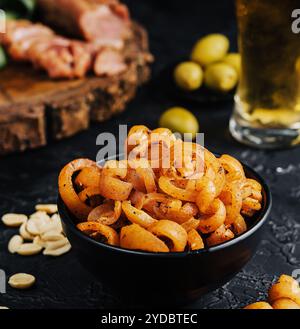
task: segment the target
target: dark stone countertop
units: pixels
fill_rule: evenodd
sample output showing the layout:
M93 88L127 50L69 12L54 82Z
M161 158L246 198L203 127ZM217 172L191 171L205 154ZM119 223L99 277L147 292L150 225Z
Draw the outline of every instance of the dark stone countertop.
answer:
M155 87L159 80L159 72L169 63L188 54L195 40L203 34L214 32L222 32L228 35L232 40L236 40L236 25L234 14L233 1L225 0L196 1L192 0L178 1L174 0L154 1L146 0L140 1L128 0L133 16L147 27L150 33L151 47L156 59L153 69L154 79L152 83L142 88L136 98L122 115L102 124L94 124L91 129L67 140L51 144L45 148L7 157L0 160L0 214L8 212L23 212L29 214L34 211L34 205L39 202L55 202L57 194L57 175L62 166L72 159L79 157L88 157L94 159L99 148L96 144L96 136L101 132L107 131L117 134L119 124L146 124L153 128L157 126L159 115L168 107L174 105L183 105ZM209 294L189 307L194 308L239 308L250 302L265 298L267 290L273 280L282 273L291 274L293 270L300 268L300 152L299 148L266 152L248 148L235 142L228 133L228 122L232 107L232 102L206 105L189 106L199 119L201 131L205 133L205 146L216 152L232 154L254 168L265 178L273 193L274 203L272 214L266 228L266 233L258 251L252 260L232 281L222 288ZM36 275L38 282L33 290L19 292L8 287L6 294L0 295L0 304L13 308L108 308L120 306L120 302L106 292L105 287L82 268L72 252L60 258L48 258L41 255L28 258L9 254L7 250L7 242L16 230L7 229L0 223L0 267L9 275L24 271Z

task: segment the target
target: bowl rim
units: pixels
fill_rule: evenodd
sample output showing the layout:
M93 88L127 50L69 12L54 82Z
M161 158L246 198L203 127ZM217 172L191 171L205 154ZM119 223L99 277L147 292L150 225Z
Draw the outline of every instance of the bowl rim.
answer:
M188 257L194 255L206 254L216 252L220 250L228 248L241 242L254 234L264 225L268 218L272 207L272 195L270 189L260 174L250 167L242 162L241 163L245 171L255 178L262 186L265 197L265 204L257 221L250 229L233 239L222 243L218 245L194 251L176 252L172 252L164 253L160 252L156 253L155 252L137 251L114 246L113 246L97 241L86 235L77 229L75 224L71 217L67 208L59 194L57 202L58 207L58 211L62 220L74 234L90 243L94 244L96 246L101 247L109 251L132 255L149 257L153 257L153 256L165 258L184 257ZM214 154L218 156L215 152Z

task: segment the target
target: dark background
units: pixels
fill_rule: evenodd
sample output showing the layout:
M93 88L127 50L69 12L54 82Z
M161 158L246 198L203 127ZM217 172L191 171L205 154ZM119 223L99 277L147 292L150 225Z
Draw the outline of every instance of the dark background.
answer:
M95 124L90 130L64 141L53 144L45 148L18 155L9 156L0 160L0 214L10 212L33 213L35 204L42 202L55 202L57 194L57 174L64 164L77 157L88 157L95 160L98 149L95 143L96 137L99 133L106 131L117 134L119 124L145 124L153 128L157 126L159 115L169 106L186 104L176 101L161 88L154 88L160 81L160 73L168 64L183 56L188 56L193 43L204 34L215 32L221 32L229 36L232 41L232 50L236 48L236 23L234 15L234 2L230 0L212 0L206 1L186 0L182 1L174 0L126 0L134 18L145 25L149 31L151 49L156 58L153 68L153 82L142 88L136 98L122 115L102 124ZM256 169L268 181L273 193L274 205L271 217L267 225L265 235L258 252L249 264L232 281L222 288L202 298L189 307L196 308L239 308L248 303L265 298L267 290L274 279L282 273L291 274L293 270L300 268L300 208L299 204L300 190L300 148L267 152L248 148L233 141L228 132L228 122L233 106L232 102L196 105L189 105L189 109L194 112L200 122L201 132L205 133L206 147L220 153L230 153ZM9 275L19 272L33 273L37 278L37 285L30 291L18 291L7 287L7 293L0 296L0 304L13 308L98 308L125 307L122 303L108 293L105 288L81 267L72 252L59 258L48 258L41 255L27 258L16 255L10 255L7 250L8 239L16 232L0 225L0 267Z

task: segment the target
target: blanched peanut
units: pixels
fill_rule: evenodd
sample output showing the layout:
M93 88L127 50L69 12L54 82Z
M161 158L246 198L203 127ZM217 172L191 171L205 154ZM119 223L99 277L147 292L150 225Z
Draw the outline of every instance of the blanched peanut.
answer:
M70 243L63 233L63 230L60 217L56 212L57 210L57 206L53 204L43 204L35 206L37 211L32 214L29 219L26 215L12 214L7 214L3 216L2 220L11 226L16 226L22 224L19 229L19 235L14 236L8 243L8 249L10 253L18 253L19 255L26 256L36 255L46 248L44 254L47 255L59 256L69 251L71 247ZM46 213L54 213L51 217ZM29 243L24 243L24 241L32 241Z
M58 210L58 209L56 204L39 204L35 206L35 209L38 211L43 211L49 214L53 214L59 211Z
M26 240L32 241L34 238L34 236L28 232L26 226L27 228L27 222L28 221L24 222L21 226L19 230L19 232L23 239Z
M6 226L13 227L18 227L22 225L27 219L27 216L23 214L22 214L9 213L2 216L2 221Z
M23 273L19 273L10 277L9 282L8 280L9 285L13 288L20 289L27 289L31 287L35 282L36 280L34 276L29 274Z
M60 248L52 250L47 248L44 250L43 254L47 256L60 256L70 251L71 247L70 243L67 243L66 245Z
M69 244L69 242L67 238L63 238L63 239L55 241L50 242L46 242L45 244L45 248L49 251L51 250L55 250L60 248L68 244Z
M48 231L41 235L41 238L45 241L57 241L63 239L64 239L64 235L60 233L56 230L51 230L49 231Z
M24 243L18 248L17 253L20 255L24 256L28 256L35 255L41 252L42 248L40 245L32 243Z
M26 229L31 235L35 236L40 234L39 228L38 227L36 223L37 222L32 219L29 219L26 225Z
M20 235L16 235L12 237L9 242L8 247L9 252L13 254L14 252L15 254L23 243L24 240L23 239Z
M35 244L43 248L45 247L46 243L46 242L41 239L40 236L36 236L33 241L33 244Z

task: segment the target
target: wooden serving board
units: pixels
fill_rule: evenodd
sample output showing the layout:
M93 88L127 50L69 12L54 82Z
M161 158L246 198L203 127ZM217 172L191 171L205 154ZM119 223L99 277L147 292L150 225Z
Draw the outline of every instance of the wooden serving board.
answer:
M137 87L149 79L150 75L149 64L152 56L149 54L147 33L140 25L134 24L135 38L126 45L126 56L128 64L128 70L118 76L107 78L100 78L92 75L83 79L75 80L52 80L44 73L34 69L30 64L24 64L12 63L0 73L0 155L43 146L51 140L58 140L75 134L89 127L90 121L103 121L124 110L127 104L135 95Z

